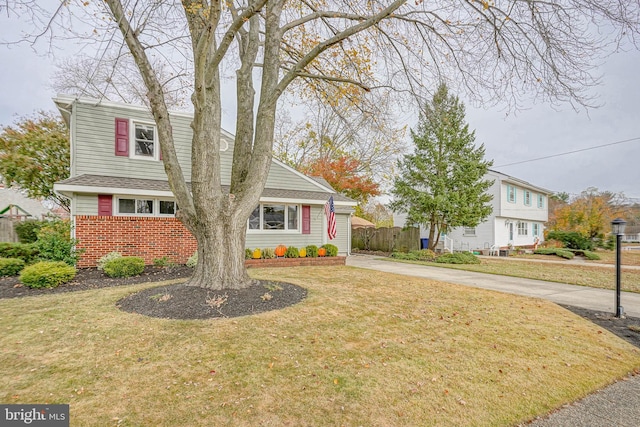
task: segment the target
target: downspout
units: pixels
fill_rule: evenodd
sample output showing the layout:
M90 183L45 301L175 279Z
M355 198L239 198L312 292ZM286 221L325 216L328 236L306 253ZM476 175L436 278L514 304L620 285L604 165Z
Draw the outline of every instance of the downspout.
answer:
M347 256L351 256L351 252L352 232L352 218L354 214L355 213L351 212L348 219L348 229L347 231L348 237Z

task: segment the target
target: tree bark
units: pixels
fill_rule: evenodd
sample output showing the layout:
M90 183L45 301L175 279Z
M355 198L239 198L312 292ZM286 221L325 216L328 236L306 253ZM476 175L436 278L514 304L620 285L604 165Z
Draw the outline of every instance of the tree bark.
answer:
M232 197L224 196L231 202L227 204L227 209L214 209L203 217L199 217L194 235L198 244L198 262L192 276L186 285L200 287L214 290L231 289L240 289L248 287L257 282L249 276L244 263L245 257L245 239L247 222L238 215ZM229 210L234 211L230 215L226 214Z

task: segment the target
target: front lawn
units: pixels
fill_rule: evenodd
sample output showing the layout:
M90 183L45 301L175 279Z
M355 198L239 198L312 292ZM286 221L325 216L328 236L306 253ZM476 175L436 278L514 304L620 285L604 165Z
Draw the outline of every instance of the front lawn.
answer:
M3 380L0 396L2 403L70 403L71 425L211 426L216 425L248 426L265 425L326 426L349 425L393 426L438 425L514 425L579 398L640 367L640 351L601 328L549 302L427 280L345 267L303 267L250 271L257 278L291 282L309 289L308 299L286 309L238 318L195 321L157 319L123 312L114 306L117 300L133 292L153 286L148 284L51 295L0 300L0 376Z

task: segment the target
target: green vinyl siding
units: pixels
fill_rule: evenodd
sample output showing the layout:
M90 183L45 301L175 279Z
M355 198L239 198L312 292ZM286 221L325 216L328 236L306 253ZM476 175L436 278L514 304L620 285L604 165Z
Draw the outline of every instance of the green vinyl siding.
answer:
M74 215L98 215L98 196L95 194L81 194L75 196L74 206L75 210Z
M76 102L74 106L73 153L72 177L84 174L162 180L167 180L162 161L139 158L133 158L115 155L115 118L125 118L130 120L129 124L130 132L134 122L153 124L153 118L148 112L126 106L98 105ZM192 132L190 127L191 117L175 114L171 119L177 156L186 179L190 182L191 170L191 144ZM311 191L323 191L315 183L281 164L274 162L271 166L266 187L292 190ZM229 184L231 176L233 140L223 135L228 150L221 151L221 171L223 184Z

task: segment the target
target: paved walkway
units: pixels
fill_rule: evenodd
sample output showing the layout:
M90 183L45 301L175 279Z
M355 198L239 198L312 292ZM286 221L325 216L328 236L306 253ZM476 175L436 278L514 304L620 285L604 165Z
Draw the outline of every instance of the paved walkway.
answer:
M567 304L594 310L614 312L615 295L613 291L585 287L566 284L472 272L389 261L374 256L360 255L347 256L347 265L357 267L436 280L521 295L536 297L562 304ZM533 421L529 427L640 427L640 374L626 378L583 399L563 407L544 418ZM627 315L640 318L640 294L622 292L621 303Z
M559 304L571 305L593 310L615 313L615 291L566 284L549 282L537 280L495 275L445 268L432 267L414 264L387 261L383 258L366 255L352 255L347 258L346 265L425 278L475 287L540 298L552 301ZM640 318L640 293L621 292L621 304L626 315Z

